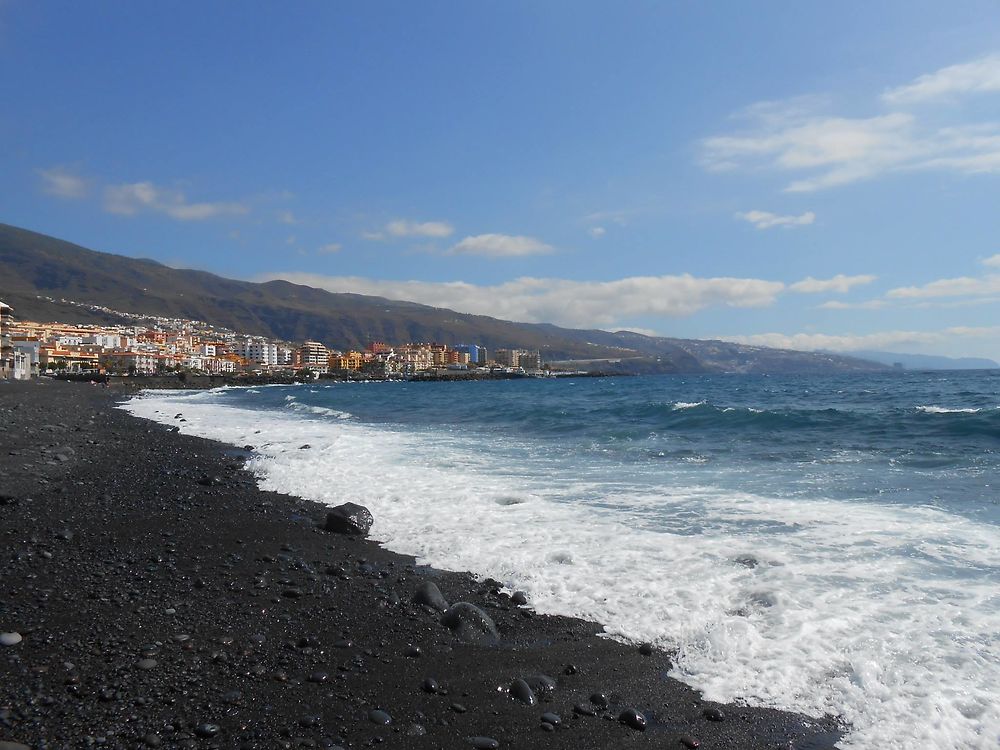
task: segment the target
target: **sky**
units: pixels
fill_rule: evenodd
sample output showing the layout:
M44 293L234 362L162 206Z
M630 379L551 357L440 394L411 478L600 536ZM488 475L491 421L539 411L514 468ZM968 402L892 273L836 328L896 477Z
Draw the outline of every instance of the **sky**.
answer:
M1000 358L1000 2L837 2L515 2L75 2L0 0L0 220L100 250L251 280L285 279L335 291L380 295L513 320L833 351L864 349Z

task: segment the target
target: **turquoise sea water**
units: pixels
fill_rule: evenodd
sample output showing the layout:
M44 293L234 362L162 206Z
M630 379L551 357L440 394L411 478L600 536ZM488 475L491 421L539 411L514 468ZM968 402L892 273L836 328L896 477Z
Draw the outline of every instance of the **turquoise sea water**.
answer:
M595 618L616 638L652 640L679 653L675 673L715 698L839 715L853 726L845 746L993 748L1000 743L1000 430L1000 372L895 373L820 377L696 376L446 383L328 384L149 395L128 406L138 414L182 426L184 431L258 448L251 465L264 486L331 503L352 499L373 508L376 538L438 566L474 570L528 591L538 609Z

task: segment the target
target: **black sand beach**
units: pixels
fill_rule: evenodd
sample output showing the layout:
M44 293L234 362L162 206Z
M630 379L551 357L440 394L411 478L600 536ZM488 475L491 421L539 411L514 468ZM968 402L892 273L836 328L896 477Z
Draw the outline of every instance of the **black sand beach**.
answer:
M241 470L246 453L213 442L180 435L112 408L125 391L46 380L0 384L0 634L0 671L0 749L106 747L289 748L293 747L504 748L772 748L813 750L832 747L839 735L834 720L817 722L779 711L709 703L688 687L667 677L671 657L598 637L598 625L574 619L536 615L497 590L497 583L423 567L368 540L324 531L318 525L326 509L297 498L258 490L251 475ZM411 602L419 585L434 582L449 603L470 602L494 620L500 640L464 640L440 623L441 612ZM512 698L508 688L521 677L533 687L534 705ZM648 724L642 732L618 720L629 708L643 712Z

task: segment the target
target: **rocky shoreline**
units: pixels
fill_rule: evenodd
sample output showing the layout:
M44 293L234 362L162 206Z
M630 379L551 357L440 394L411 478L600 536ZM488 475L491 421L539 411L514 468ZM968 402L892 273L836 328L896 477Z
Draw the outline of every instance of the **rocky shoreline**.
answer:
M703 701L696 691L666 676L671 655L600 638L599 625L570 618L537 615L519 598L502 593L497 582L429 568L383 548L335 520L326 531L327 509L292 496L260 491L242 467L247 453L143 421L111 407L126 391L77 383L38 380L0 385L0 634L0 706L0 750L27 748L358 748L382 745L394 748L704 748L821 750L834 747L841 731L834 719L813 720L785 712Z

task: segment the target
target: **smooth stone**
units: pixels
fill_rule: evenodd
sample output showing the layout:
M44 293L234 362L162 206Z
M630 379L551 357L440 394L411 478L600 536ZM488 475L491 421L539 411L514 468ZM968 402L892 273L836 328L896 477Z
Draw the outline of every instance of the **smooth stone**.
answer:
M696 738L692 736L688 735L682 735L679 740L682 745L693 750L700 747L700 741Z
M324 530L336 533L352 535L367 535L373 523L373 517L370 511L363 506L349 502L330 509L327 514L324 526Z
M555 726L550 723L542 721L540 726L543 731L550 732L555 732Z
M425 581L418 586L412 600L415 604L427 606L442 612L448 609L449 605L441 593L437 585L430 581Z
M528 599L526 594L522 591L515 591L511 596L511 601L514 605L518 606L522 606L528 604Z
M391 716L385 711L378 709L376 709L369 712L368 717L370 722L381 725L389 725L392 721Z
M532 690L539 694L549 694L553 692L557 686L556 680L544 674L534 674L523 678Z
M525 680L519 678L513 681L509 687L508 692L511 698L526 705L533 705L537 703L537 699L531 688Z
M329 678L329 674L325 672L319 671L310 674L307 679L308 682L320 684L328 682Z
M150 658L145 658L138 661L136 665L139 669L146 670L154 669L157 665L157 660Z
M455 702L450 705L451 710L457 713L462 714L466 713L468 709L462 704Z
M603 708L607 708L609 705L609 701L606 695L602 693L595 693L590 696L590 702L596 706Z
M157 734L153 733L149 733L143 737L143 741L146 746L151 747L159 747L162 745L162 741L161 737Z
M421 688L423 691L432 694L436 694L439 690L439 685L437 681L433 678L428 677L424 679Z
M626 708L620 713L618 718L620 722L634 729L641 731L645 730L647 723L645 716L640 712L633 708Z
M404 656L411 658L417 658L421 656L422 652L420 648L412 645L407 647L404 651Z
M547 712L541 715L541 721L544 723L548 723L554 727L561 726L561 716L551 712Z
M748 555L734 558L734 563L750 569L754 569L759 565L759 561L755 557Z
M210 723L203 723L196 726L194 732L198 737L205 738L211 738L216 736L220 732L221 728L217 725Z
M499 741L493 738L481 736L466 737L467 742L479 750L497 750L500 746Z
M495 625L490 617L478 607L468 602L458 602L445 611L440 621L462 640L473 641L499 641L499 635Z
M573 706L574 713L584 716L588 716L593 717L597 715L597 711L585 704L579 703Z
M644 643L639 646L639 653L646 656L652 655L654 651L652 644L648 643Z
M720 722L725 719L724 713L721 709L714 707L704 708L702 713L705 718L711 721Z
M5 632L0 634L0 646L13 646L22 642L22 636L16 632Z

